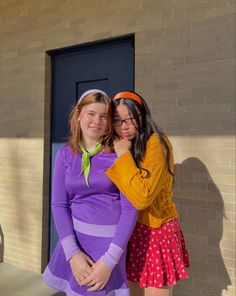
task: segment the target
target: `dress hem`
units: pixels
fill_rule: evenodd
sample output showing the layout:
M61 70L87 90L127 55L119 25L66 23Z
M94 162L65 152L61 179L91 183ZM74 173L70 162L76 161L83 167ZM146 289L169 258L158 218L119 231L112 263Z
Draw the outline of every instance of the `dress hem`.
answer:
M55 289L59 291L65 292L67 296L83 296L83 295L72 290L70 286L68 281L64 279L58 277L53 274L48 267L47 267L44 272L43 277L44 281L46 282L48 286ZM112 290L105 294L103 295L106 296L130 296L130 292L129 288L125 288L127 289L122 289Z

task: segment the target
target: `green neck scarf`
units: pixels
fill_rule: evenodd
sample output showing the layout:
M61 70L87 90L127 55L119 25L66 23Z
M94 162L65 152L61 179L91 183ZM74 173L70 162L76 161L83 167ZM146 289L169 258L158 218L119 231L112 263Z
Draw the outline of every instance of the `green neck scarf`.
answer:
M80 141L79 146L82 152L82 160L81 171L80 176L84 173L85 180L88 187L89 187L89 183L88 179L91 165L90 162L90 156L91 158L94 154L95 155L100 152L102 148L102 143L101 145L102 140L99 140L95 146L94 150L91 152L86 151L85 147L84 146Z

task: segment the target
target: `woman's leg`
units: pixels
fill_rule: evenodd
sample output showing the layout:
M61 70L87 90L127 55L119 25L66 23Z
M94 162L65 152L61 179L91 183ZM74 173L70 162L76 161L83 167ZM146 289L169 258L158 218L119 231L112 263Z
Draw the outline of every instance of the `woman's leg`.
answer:
M130 282L129 280L130 294L132 296L144 296L144 289L143 289L139 287L139 283Z
M161 289L153 287L149 287L144 289L145 291L145 292L144 296L172 296L173 288L173 286L170 287Z

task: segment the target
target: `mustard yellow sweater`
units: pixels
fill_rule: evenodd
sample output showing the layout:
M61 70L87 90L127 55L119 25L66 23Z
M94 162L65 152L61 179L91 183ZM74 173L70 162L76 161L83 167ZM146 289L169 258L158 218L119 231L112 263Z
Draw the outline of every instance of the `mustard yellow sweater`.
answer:
M150 172L150 176L148 178L144 178L145 172L141 172L139 168L136 165L130 151L128 151L119 157L111 167L106 172L107 176L114 182L119 189L139 211L138 221L143 224L147 225L154 228L158 228L165 222L179 215L178 214L175 205L172 200L172 193L173 177L169 172L167 167L165 158L166 156L166 151L162 147L159 139L156 134L152 134L148 140L146 150L141 165ZM165 138L170 151L170 167L173 172L174 164L171 143Z

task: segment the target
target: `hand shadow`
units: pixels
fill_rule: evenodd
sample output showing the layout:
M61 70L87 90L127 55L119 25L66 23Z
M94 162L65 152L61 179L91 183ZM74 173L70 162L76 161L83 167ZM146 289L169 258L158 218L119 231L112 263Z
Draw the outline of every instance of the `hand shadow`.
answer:
M190 296L221 296L224 289L227 290L227 286L232 284L224 263L219 245L223 234L223 219L227 219L224 212L224 205L223 200L218 188L214 183L205 165L197 158L192 157L175 166L175 174L174 197L180 216L180 220L189 253L190 261L189 278L180 282L174 289L174 295Z

